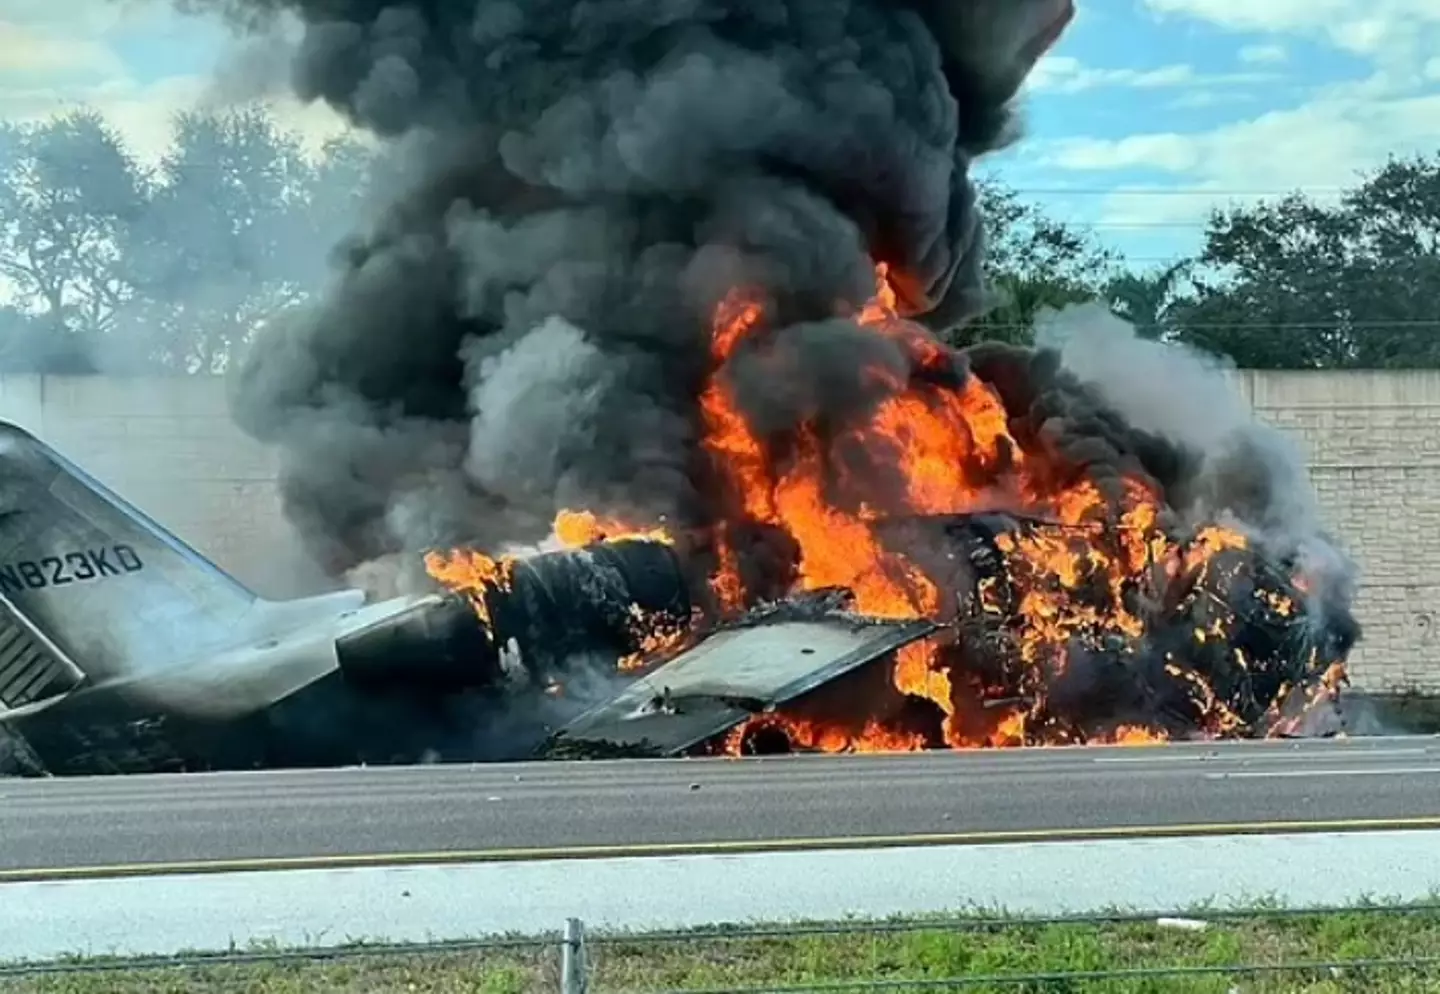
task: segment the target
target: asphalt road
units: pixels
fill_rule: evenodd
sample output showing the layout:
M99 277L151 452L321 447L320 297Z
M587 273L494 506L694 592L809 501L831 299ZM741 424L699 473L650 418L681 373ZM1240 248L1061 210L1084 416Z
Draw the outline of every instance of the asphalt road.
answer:
M0 781L0 881L77 874L522 858L951 842L985 842L1169 834L1394 827L1440 827L1440 738L1419 737L874 756L524 764Z

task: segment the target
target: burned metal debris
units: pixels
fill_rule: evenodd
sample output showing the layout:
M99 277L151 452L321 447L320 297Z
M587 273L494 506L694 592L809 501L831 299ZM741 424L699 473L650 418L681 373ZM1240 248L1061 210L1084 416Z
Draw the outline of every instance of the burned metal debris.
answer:
M617 660L640 657L658 648L657 639L678 640L688 633L692 620L692 604L687 578L673 548L666 542L635 538L622 541L594 543L575 549L499 561L462 551L431 559L431 568L467 598L472 611L485 623L484 667L494 684L507 679L542 685L562 676L579 659Z
M1334 703L1343 677L1342 661L1359 633L1351 617L1306 613L1304 595L1284 569L1232 536L1217 550L1215 533L1203 531L1174 546L1175 558L1118 589L1103 575L1074 577L1064 592L1092 610L1092 622L1069 627L1061 660L1026 651L1036 632L1024 609L1027 562L1006 553L1017 541L1096 542L1096 535L1044 520L999 514L922 517L893 523L895 531L927 538L929 576L943 576L954 597L943 619L910 624L856 616L850 591L827 589L759 606L708 634L697 646L641 677L617 697L588 711L558 733L547 756L799 751L861 751L1058 742L1149 741L1200 736L1294 735L1315 709ZM907 646L924 651L932 670L956 679L948 712L928 695L896 693L889 675ZM1133 617L1133 630L1115 624L1116 617ZM959 726L973 739L957 741Z
M936 631L939 626L930 620L892 621L860 618L849 613L817 611L813 603L794 606L794 615L779 607L758 620L722 628L676 658L641 677L614 698L574 720L559 733L567 742L604 743L611 747L645 747L666 755L677 755L728 731L754 714L773 711Z

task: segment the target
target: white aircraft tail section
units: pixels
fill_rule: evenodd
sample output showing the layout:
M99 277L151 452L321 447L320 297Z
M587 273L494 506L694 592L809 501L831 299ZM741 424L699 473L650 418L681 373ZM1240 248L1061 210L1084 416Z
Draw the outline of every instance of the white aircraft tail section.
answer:
M0 422L0 715L66 694L81 683L125 676L195 657L235 639L237 629L256 615L257 596L139 510L31 434L11 423Z

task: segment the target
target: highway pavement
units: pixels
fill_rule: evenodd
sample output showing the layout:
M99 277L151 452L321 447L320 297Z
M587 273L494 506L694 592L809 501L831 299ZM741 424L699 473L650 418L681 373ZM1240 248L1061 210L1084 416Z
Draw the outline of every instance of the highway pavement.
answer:
M410 767L0 781L0 881L141 873L833 848L1399 828L1440 828L1440 737L1408 737L861 756L808 756L737 760L622 761Z

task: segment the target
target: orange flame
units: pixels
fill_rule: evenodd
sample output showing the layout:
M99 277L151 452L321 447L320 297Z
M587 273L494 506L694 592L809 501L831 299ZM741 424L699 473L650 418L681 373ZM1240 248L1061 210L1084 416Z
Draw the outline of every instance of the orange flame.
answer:
M838 726L776 715L767 715L753 719L728 732L723 749L726 755L741 756L746 738L754 732L767 729L775 730L784 736L794 748L827 753L890 753L919 751L925 747L924 735L891 730L874 721L867 722L861 730L851 733Z
M1141 726L1125 725L1117 728L1108 739L1112 744L1121 745L1143 745L1159 743L1168 740L1168 736L1163 732Z
M776 438L762 435L742 412L729 377L732 360L780 363L762 295L740 287L716 306L709 343L713 370L699 397L702 445L730 510L708 533L715 561L709 584L722 617L749 608L754 596L741 573L743 524L782 530L798 548L796 591L841 587L852 591L856 612L878 618L954 620L959 608L942 583L887 537L886 523L900 517L962 514L1001 508L1037 521L1037 526L996 537L1019 601L1012 611L999 607L995 577L981 581L979 607L1012 639L1025 672L1003 695L1004 710L985 703L987 688L956 677L954 647L921 641L895 654L890 683L897 696L930 701L942 717L938 734L951 748L1000 747L1073 740L1074 732L1047 726L1045 688L1050 677L1065 670L1077 644L1140 639L1146 632L1146 607L1170 581L1198 574L1225 552L1247 548L1243 533L1212 525L1182 544L1162 530L1163 497L1141 476L1101 483L1071 471L1032 426L1022 445L996 388L957 365L956 355L921 327L900 317L889 269L881 264L873 299L848 313L859 325L897 345L906 369L871 367L863 372L880 397L869 411L845 425L802 422ZM767 729L783 734L795 747L828 752L911 751L933 745L934 735L898 728L874 718L845 727L790 715L769 714L752 719L730 734L724 748L737 755L750 733ZM554 520L555 537L568 548L635 537L672 542L668 530L609 519L587 510L562 510ZM445 586L472 591L506 584L511 562L468 552L427 556L426 567ZM1240 724L1201 677L1172 657L1165 668L1204 716L1205 733L1224 734ZM684 643L685 632L655 630L652 619L634 618L641 650L620 663L634 668ZM1094 739L1120 745L1164 741L1165 730L1128 724ZM1229 635L1218 619L1194 632L1197 646ZM1268 607L1283 616L1299 606L1277 595ZM1008 704L1018 687L1024 704Z
M992 387L975 376L957 374L949 351L918 326L899 317L888 268L879 266L875 297L854 313L855 321L901 345L911 367L907 378L887 369L869 369L871 380L888 391L864 422L824 433L815 424L801 424L786 441L783 459L751 428L726 382L726 363L743 348L763 362L769 356L765 308L757 294L735 290L716 308L711 351L716 369L701 398L705 446L739 513L754 522L785 529L799 548L799 589L839 586L852 590L857 612L881 618L941 617L945 612L938 584L906 556L885 545L877 528L894 515L956 514L1017 504L1056 527L1000 537L1001 550L1011 557L1023 595L1015 634L1023 662L1038 672L1064 670L1068 646L1077 634L1110 632L1133 639L1144 633L1144 623L1126 603L1146 571L1163 565L1174 573L1195 568L1224 549L1244 547L1244 537L1216 526L1182 550L1158 531L1161 500L1143 480L1126 479L1121 495L1106 495L1088 478L1057 484L1043 461L1037 466L1011 433L1006 410ZM920 643L898 652L891 682L900 693L930 700L944 713L944 737L953 747L977 744L957 719L956 690L930 644ZM718 564L711 585L723 610L743 608L746 594L726 526L716 534ZM980 737L980 744L1012 745L1026 742L1028 714L1020 711ZM837 731L822 736L793 719L789 728L796 743L826 750L854 739ZM890 470L881 474L848 472L846 454L858 452ZM1099 578L1111 595L1100 605L1074 595L1076 591ZM1152 741L1164 732L1136 727L1116 730L1115 741ZM875 475L888 475L900 483L888 494L875 485ZM1208 687L1195 693L1210 702Z
M590 511L561 509L555 517L552 528L556 539L567 548L579 548L596 543L629 540L645 540L673 544L673 539L668 530L662 527L648 528L624 523L615 519L601 517Z
M472 550L453 550L448 552L434 551L425 554L424 564L428 574L447 588L463 593L468 597L476 612L488 628L492 623L489 607L485 599L488 592L495 589L508 589L514 561L510 556L496 559Z
M509 589L517 559L513 556L492 557L473 549L428 552L422 561L429 576L448 589L465 594L488 629L493 623L486 597L492 591ZM663 527L639 527L611 518L603 518L592 512L561 509L555 517L552 528L556 540L565 548L578 548L599 543L643 540L673 544L671 534ZM620 660L620 669L637 669L650 659L684 643L688 631L664 626L632 605L630 626L639 649Z

